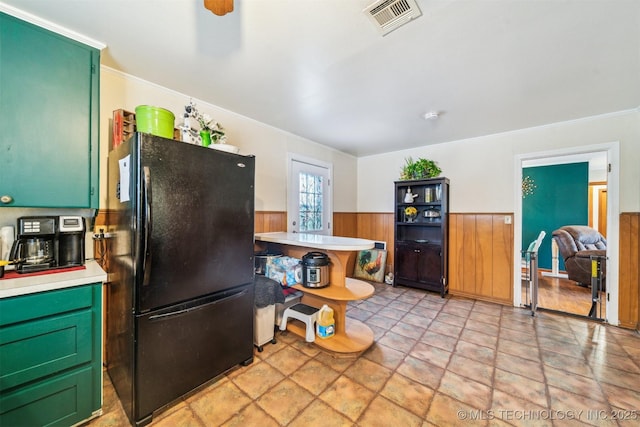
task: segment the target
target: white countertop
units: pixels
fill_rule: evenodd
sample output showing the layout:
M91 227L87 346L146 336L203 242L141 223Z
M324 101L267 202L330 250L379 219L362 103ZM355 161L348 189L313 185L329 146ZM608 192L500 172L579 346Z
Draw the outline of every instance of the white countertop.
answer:
M95 260L88 260L85 264L85 269L31 276L13 279L0 279L0 299L10 297L23 295L71 287L94 283L103 282L107 280L107 274L98 264Z
M370 249L374 248L375 241L365 239L302 233L272 232L266 233L255 233L255 239L259 241L269 242L297 246L326 250L349 251L356 251Z

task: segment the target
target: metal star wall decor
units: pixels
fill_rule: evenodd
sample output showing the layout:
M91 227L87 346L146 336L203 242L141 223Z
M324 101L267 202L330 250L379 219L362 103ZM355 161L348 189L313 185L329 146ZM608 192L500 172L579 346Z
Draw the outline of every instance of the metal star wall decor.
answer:
M523 178L522 183L522 195L523 199L533 194L536 187L534 180L529 176L527 176Z

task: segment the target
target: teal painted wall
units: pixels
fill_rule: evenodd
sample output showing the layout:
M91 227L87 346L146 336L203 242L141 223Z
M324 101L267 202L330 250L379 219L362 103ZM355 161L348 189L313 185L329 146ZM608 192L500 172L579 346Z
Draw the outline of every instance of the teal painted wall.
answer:
M546 234L538 253L538 263L540 268L551 269L551 240L553 231L565 225L588 225L588 175L589 171L588 162L523 168L523 178L530 177L535 187L532 195L526 195L523 199L523 222L522 237L523 251L527 248L532 241L536 239L540 231L544 230ZM560 258L560 270L564 270L564 263Z

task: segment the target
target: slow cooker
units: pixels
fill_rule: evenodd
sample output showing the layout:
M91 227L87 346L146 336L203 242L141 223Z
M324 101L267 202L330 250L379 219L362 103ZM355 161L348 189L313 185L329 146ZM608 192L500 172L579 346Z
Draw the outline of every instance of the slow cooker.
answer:
M302 267L303 285L304 287L313 288L321 288L329 285L329 267L330 261L327 254L320 252L309 252L302 257L301 263Z

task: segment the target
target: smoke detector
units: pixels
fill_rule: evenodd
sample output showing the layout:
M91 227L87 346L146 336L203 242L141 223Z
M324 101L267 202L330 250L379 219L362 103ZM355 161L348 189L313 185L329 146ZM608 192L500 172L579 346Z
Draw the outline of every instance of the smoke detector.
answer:
M364 9L363 11L380 31L383 36L416 18L422 15L422 14L415 0L378 0Z

